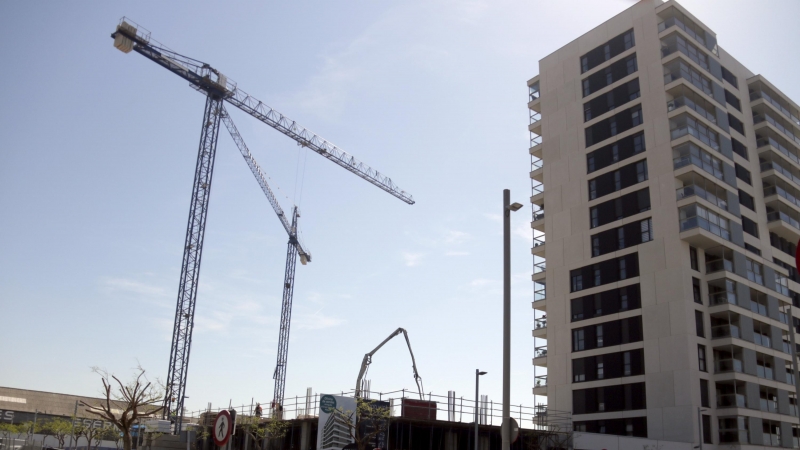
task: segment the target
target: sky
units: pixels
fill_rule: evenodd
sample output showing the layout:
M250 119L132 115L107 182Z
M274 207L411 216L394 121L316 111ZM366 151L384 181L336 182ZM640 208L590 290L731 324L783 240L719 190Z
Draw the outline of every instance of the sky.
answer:
M330 1L281 2L191 2L0 2L0 60L4 61L0 91L0 237L0 386L97 396L101 381L89 368L99 366L126 379L139 363L153 379L166 377L178 282L204 99L184 81L136 53L123 54L113 47L110 35L123 15L152 31L152 37L180 53L211 64L251 94L385 174L417 200L411 207L234 108L227 108L286 211L295 203L301 210L300 229L314 261L297 269L285 396L347 391L354 387L363 356L399 327L407 329L425 391L474 399L474 370L485 370L480 391L498 403L502 397L502 189L526 206L512 215L512 403L531 406L546 399L532 396L533 377L531 221L526 81L537 74L540 59L633 4L630 0L496 1L410 0L404 2ZM187 387L187 409L271 401L287 236L224 127L219 139L206 231ZM687 0L680 2L717 33L719 46L800 102L797 80L800 5L798 1ZM409 353L398 337L375 354L368 375L374 391L415 390Z

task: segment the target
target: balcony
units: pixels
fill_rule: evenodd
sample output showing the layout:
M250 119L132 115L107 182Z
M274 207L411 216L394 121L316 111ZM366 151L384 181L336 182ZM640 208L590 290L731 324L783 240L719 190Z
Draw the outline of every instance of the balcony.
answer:
M717 133L687 114L683 114L670 119L670 132L671 140L676 140L689 134L718 152L720 150L719 137Z
M542 338L542 339L546 336L547 332L546 327L547 329L547 319L546 315L541 317L534 320L534 328L532 332L533 337L538 338Z
M685 106L694 111L713 124L717 124L716 111L714 105L703 99L685 86L681 85L667 93L675 97L667 102L667 108L668 112L672 111Z
M746 398L744 394L733 393L735 394L717 394L717 408L732 408L736 407L741 408L746 408Z
M529 85L529 101L528 106L531 110L540 112L540 84L538 80L533 83Z
M545 251L545 235L540 235L533 238L532 254L541 256Z
M543 282L545 278L546 274L545 270L547 261L540 261L533 264L533 275L532 280L534 281Z
M532 307L537 310L545 311L546 307L546 284L544 280L534 281L534 297Z
M800 237L800 215L791 208L776 201L767 204L767 219L769 231L792 242L796 242Z
M692 143L686 143L674 148L673 149L673 168L676 170L689 165L693 165L701 169L707 173L720 180L724 181L723 163L717 158L706 151L701 149Z
M782 160L772 156L772 153L764 154L764 158L760 158L760 168L763 178L771 175L766 172L774 171L776 173L781 175L799 187L800 187L800 171L794 170L784 166Z
M543 160L539 159L535 159L537 160L532 160L531 165L530 179L537 181L539 183L543 183Z
M543 207L538 209L533 209L531 227L536 230L543 232L545 231L545 212Z
M726 304L737 305L736 282L728 279L719 279L708 282L709 302L709 306L714 306Z
M774 195L779 196L791 204L799 208L800 208L800 191L799 191L782 180L774 176L768 176L763 178L763 195L765 200Z
M673 7L658 14L658 18L665 19L657 25L659 34L665 30L674 26L682 30L693 39L704 47L708 49L713 53L718 56L717 44L715 44L709 49L710 43L707 43L705 38L706 34L705 30L695 24L692 20L688 18L682 13Z
M528 127L529 131L538 135L541 135L542 122L541 121L542 117L540 113L532 110L530 110L530 122Z
M532 179L531 184L531 190L532 194L530 199L532 204L537 206L539 209L543 208L544 200L544 186L542 183L538 183Z
M662 39L661 40L662 59L676 52L680 52L686 56L705 70L710 73L708 58L708 56L700 49L684 39L679 33L674 33Z
M777 136L777 134L768 129L762 129L757 135L757 146L759 153L770 151L776 152L783 156L787 159L796 164L800 165L800 157L792 145L784 145L783 139Z
M795 136L795 135L791 129L783 124L783 120L775 118L774 116L765 111L758 112L758 111L754 109L753 114L753 122L756 127L757 132L758 130L758 125L762 123L767 123L771 125L783 135L783 136L796 145L800 146L800 137Z
M532 133L531 132L530 142L529 154L537 158L542 158L542 136Z
M703 177L693 173L687 173L677 177L684 185L676 190L676 200L679 201L696 196L703 199L725 211L728 211L728 191Z
M533 361L533 365L541 367L547 367L547 346L545 345L543 346L535 347Z
M711 339L730 338L736 338L741 339L740 324L740 318L739 314L729 311L721 311L723 312L714 313L710 315L711 325Z
M547 382L547 375L538 375L540 376L535 376L534 381L533 395L546 395L547 391L546 392Z
M682 232L695 228L700 228L709 232L721 238L726 241L730 241L729 223L727 219L697 204L692 204L679 208L679 231Z
M749 90L750 99L751 103L761 99L766 103L773 107L792 123L800 128L800 112L790 110L784 103L778 100L767 92L762 86L756 86L755 88L751 87Z
M734 272L733 265L733 250L723 246L719 246L705 250L705 264L706 274L710 274L722 271Z
M685 62L679 59L677 59L664 64L664 84L667 85L678 80L683 79L687 82L693 85L713 99L712 81L691 67Z

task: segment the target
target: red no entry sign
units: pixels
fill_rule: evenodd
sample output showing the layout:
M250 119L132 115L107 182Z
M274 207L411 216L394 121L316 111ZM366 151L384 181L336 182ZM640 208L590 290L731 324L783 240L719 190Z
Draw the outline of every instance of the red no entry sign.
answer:
M227 410L222 410L217 415L212 432L213 438L216 445L222 447L227 443L231 435L232 422L230 414Z

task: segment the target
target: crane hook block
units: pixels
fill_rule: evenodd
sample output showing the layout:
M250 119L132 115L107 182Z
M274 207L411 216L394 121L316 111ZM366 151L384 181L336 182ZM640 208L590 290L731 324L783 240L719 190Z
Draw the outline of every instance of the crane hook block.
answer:
M117 32L114 36L114 46L119 50L127 54L133 49L133 40L128 35L136 36L137 28L123 20L117 28Z

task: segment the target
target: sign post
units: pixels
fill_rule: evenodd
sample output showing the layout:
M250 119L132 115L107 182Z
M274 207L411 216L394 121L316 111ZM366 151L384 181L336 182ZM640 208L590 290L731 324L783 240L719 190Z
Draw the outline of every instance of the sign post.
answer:
M230 414L227 410L223 410L218 413L214 423L212 433L215 444L219 447L224 447L230 438L232 429L233 422L231 418Z

